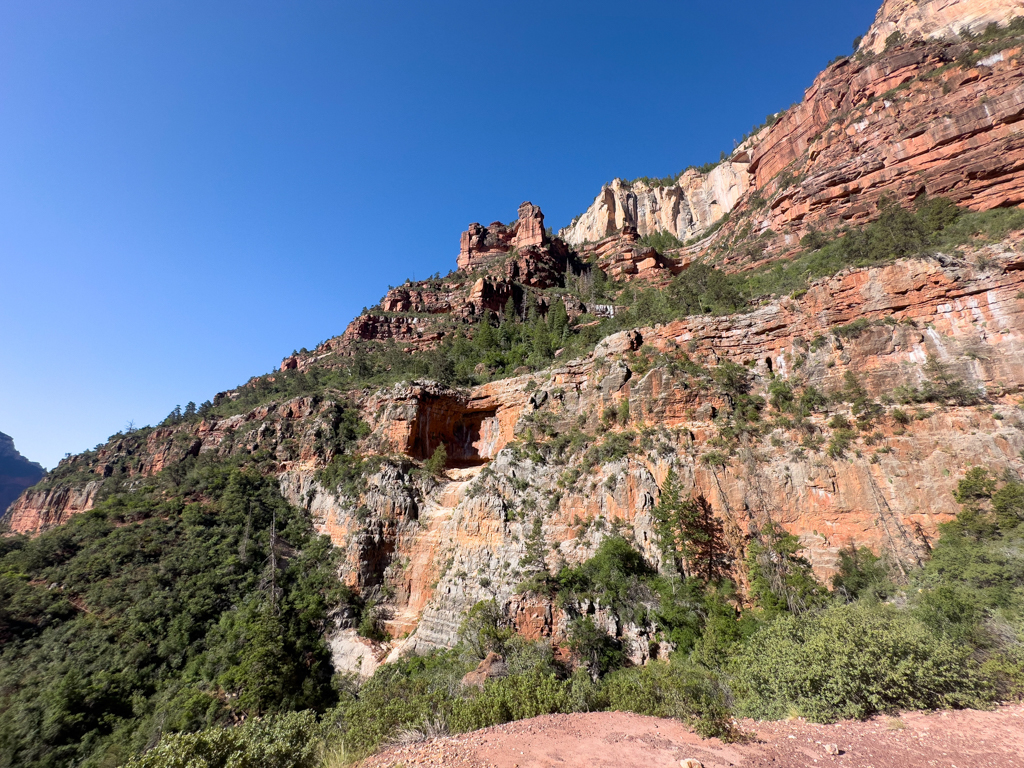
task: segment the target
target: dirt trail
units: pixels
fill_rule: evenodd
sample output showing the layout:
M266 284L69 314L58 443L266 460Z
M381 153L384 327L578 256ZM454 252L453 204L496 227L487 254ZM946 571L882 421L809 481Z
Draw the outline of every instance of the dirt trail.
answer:
M624 768L634 766L654 768L678 768L682 759L697 759L706 768L798 768L824 768L828 766L866 768L1024 768L1024 705L1007 705L993 711L911 712L896 718L881 717L865 722L844 722L833 725L814 725L800 720L776 722L739 721L741 729L756 736L746 742L727 745L716 739L703 740L679 722L618 712L544 716L456 736L389 748L363 763L361 768L432 766L467 766L471 768ZM825 745L836 744L841 754L829 755Z

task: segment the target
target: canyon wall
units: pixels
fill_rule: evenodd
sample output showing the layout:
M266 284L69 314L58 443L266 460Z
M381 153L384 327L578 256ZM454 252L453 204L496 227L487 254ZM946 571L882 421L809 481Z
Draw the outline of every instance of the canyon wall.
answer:
M1006 25L1015 17L1024 17L1024 0L885 0L868 32L861 39L859 50L879 54L884 52L887 40L896 32L909 39L930 39L955 38L963 32L978 33L990 24Z
M652 513L667 471L676 471L687 493L705 496L723 527L733 575L743 585L743 560L752 535L770 520L797 535L820 578L834 574L840 549L854 544L889 553L895 568L909 570L923 561L938 535L938 526L959 510L951 491L970 465L1024 474L1024 416L1018 403L1024 382L1024 265L1019 235L958 260L944 256L846 272L817 282L803 296L768 302L747 315L695 318L609 336L588 356L541 371L461 391L424 380L357 394L349 407L358 407L370 427L359 451L377 458L356 493L322 485L318 471L331 461L319 442L338 403L309 397L263 406L245 414L125 436L73 465L75 482L28 491L12 508L11 527L24 533L45 529L94 504L105 480L147 476L178 458L210 451L222 456L266 450L274 456L281 488L346 555L341 577L363 594L378 596L393 642L371 648L342 628L335 640L340 656L365 673L389 653L455 643L462 614L478 600L496 598L532 636L560 635L565 619L555 607L516 592L516 586L539 567L528 562L529 541L539 535L548 569L587 558L611 529L625 534L655 564L661 561ZM735 396L716 387L710 372L727 361L743 366L755 396L779 379L827 393L841 391L852 377L882 409L840 454L827 452L836 414L857 421L850 405L834 401L800 425L778 415L773 427L729 438ZM977 404L933 403L899 407L888 399L896 390L926 383L931 359L983 399ZM449 468L442 478L427 477L417 465L443 442L449 450ZM856 333L835 330L860 320ZM629 415L608 421L609 412Z
M824 70L807 89L801 102L782 112L707 175L689 169L670 187L615 181L603 188L592 206L559 234L574 246L601 241L632 225L642 235L664 230L683 241L704 236L727 212L731 217L719 234L685 252L701 256L723 239L735 247L740 240L756 238L769 256L787 252L810 228L827 229L874 220L883 194L904 202L923 196L945 196L976 211L1024 203L1024 85L1021 81L1023 30L1006 30L989 39L960 39L960 30L982 31L990 22L1004 25L1024 12L1024 0L888 0L855 56L839 59ZM905 38L886 47L885 40L898 29Z
M608 335L583 357L556 356L550 368L463 389L425 380L283 398L238 413L118 434L97 450L70 457L11 506L3 521L11 532L37 534L190 457L261 456L288 500L301 508L344 555L339 577L379 608L392 641L374 644L357 639L344 615L331 639L338 667L366 674L390 653L455 644L464 612L480 599L495 599L526 637L563 637L567 616L555 605L517 587L532 576L587 559L613 530L628 538L655 565L662 564L653 515L667 472L675 471L687 496L706 498L726 544L726 567L744 593L746 550L769 522L795 534L821 580L835 573L841 548L861 545L887 555L897 578L925 560L944 522L959 511L951 492L971 465L1024 478L1024 232L995 243L974 242L955 251L841 272L787 298L756 300L746 314L697 317ZM336 372L375 344L409 355L510 312L545 314L560 301L580 332L617 306L589 304L566 287L594 279L597 265L628 298L628 280L664 281L708 254L730 269L745 269L766 255L741 248L748 238L763 238L768 257L785 253L808 229L871 221L883 193L907 204L923 195L946 195L967 208L985 209L1024 202L1024 92L1019 45L982 50L961 41L911 39L911 21L935 32L945 2L885 3L874 38L895 18L910 39L877 53L869 40L860 56L835 62L818 77L803 99L706 175L690 169L669 187L614 181L561 237L548 236L540 208L525 201L513 223L471 224L460 240L457 272L396 287L334 339L286 358L272 377ZM683 240L704 233L721 221L714 238L665 255L640 244L641 236L667 230ZM336 440L338 425L355 409L365 425L356 441ZM799 416L777 399L786 388L815 404ZM633 632L638 663L647 652L642 627L609 627L616 635ZM449 462L442 472L428 472L424 464L443 444ZM234 403L254 380L214 401ZM351 472L338 482L339 461ZM598 621L613 620L595 605Z

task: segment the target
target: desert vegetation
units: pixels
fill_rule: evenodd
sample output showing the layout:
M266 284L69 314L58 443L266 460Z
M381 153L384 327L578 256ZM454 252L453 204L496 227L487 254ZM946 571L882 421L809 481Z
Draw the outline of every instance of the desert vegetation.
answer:
M701 497L686 498L674 475L666 480L656 512L663 565L659 571L625 538L611 530L590 560L552 572L536 568L519 589L545 595L572 617L566 658L547 642L529 642L516 635L497 604L481 602L464 619L459 646L383 666L364 685L333 673L323 637L333 611L369 609L334 578L335 553L261 474L258 457L224 466L193 458L156 476L147 487L115 495L93 510L39 536L0 538L0 657L0 751L7 766L103 765L178 766L200 758L208 765L246 764L263 766L312 765L362 756L404 733L463 731L545 713L618 709L682 719L703 734L742 739L732 720L738 715L777 719L794 713L821 722L910 708L983 707L1024 694L1024 483L974 467L957 485L958 519L944 525L933 555L923 567L906 575L867 549L848 549L830 589L816 581L796 539L778 526L768 524L748 545L749 597L742 600L726 569L720 526ZM586 611L595 604L616 621L649 628L659 660L633 667L620 638ZM486 682L482 690L462 686L461 678L491 651L504 655L509 675Z

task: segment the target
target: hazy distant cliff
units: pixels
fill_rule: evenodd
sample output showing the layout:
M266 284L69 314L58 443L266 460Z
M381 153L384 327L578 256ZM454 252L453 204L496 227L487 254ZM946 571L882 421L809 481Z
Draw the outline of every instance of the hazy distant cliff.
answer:
M45 471L38 463L32 462L21 455L16 449L12 438L0 431L0 514L21 494L23 490L37 483L44 476Z

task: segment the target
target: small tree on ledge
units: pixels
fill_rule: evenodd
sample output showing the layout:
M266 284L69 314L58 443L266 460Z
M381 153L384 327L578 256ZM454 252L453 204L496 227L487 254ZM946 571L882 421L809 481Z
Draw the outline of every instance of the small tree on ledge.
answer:
M428 473L435 477L442 477L447 461L447 452L445 444L441 442L435 450L431 457L425 462L425 468Z

